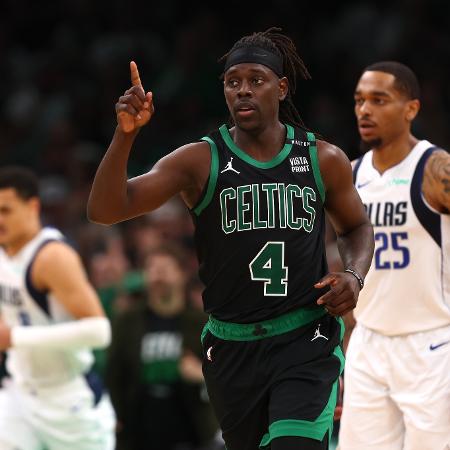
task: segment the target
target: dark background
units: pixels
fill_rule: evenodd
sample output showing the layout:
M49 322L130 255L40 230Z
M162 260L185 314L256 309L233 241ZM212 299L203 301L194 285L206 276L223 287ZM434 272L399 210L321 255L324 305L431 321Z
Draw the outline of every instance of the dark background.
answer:
M295 41L297 48L312 76L312 80L299 82L295 101L306 125L343 149L352 160L358 155L359 142L353 114L353 90L362 68L378 60L396 59L411 66L420 80L423 95L422 109L414 125L415 134L445 148L450 148L450 31L450 2L444 0L304 2L282 0L265 4L258 2L219 2L206 4L168 0L157 2L130 0L68 0L41 2L18 0L1 0L0 5L0 163L20 163L35 168L41 177L44 206L49 221L71 234L78 227L86 223L85 204L95 170L110 141L116 122L114 106L118 98L129 86L129 61L133 58L138 63L144 87L153 91L156 113L150 124L141 131L130 159L129 175L136 175L149 169L156 160L176 147L199 138L228 118L219 77L222 67L216 62L241 36L277 25Z

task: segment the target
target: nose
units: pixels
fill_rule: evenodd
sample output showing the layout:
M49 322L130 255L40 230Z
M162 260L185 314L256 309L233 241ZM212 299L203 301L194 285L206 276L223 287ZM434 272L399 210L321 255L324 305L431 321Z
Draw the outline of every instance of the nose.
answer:
M360 116L366 116L366 117L371 115L371 109L368 101L363 101L357 106L358 114Z
M239 96L251 96L252 94L252 92L250 84L245 80L243 80L240 86L238 93Z

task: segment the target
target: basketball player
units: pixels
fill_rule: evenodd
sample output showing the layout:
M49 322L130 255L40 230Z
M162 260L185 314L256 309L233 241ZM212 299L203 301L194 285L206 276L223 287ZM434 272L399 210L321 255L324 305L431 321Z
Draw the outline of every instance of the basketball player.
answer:
M354 307L373 253L373 230L352 182L350 161L341 150L307 132L293 103L297 76L307 79L309 74L291 39L274 28L241 38L224 57L223 85L225 98L234 125L230 128L224 125L201 140L181 147L163 158L146 174L127 181L127 159L139 129L149 121L153 113L152 92L144 92L135 63L131 63L132 86L116 103L118 126L110 146L96 173L88 204L88 215L92 221L109 224L128 219L153 210L179 192L190 210L195 224L195 238L200 264L200 276L206 287L203 296L205 311L211 316L203 332L203 369L210 399L219 421L227 450L253 450L259 446L279 450L321 450L327 448L336 400L338 378L344 366L340 344L343 331L340 316ZM324 212L326 208L336 230L346 271L328 274L324 244Z
M357 324L350 338L346 358L344 401L339 440L341 450L444 450L450 442L450 183L450 155L426 140L420 140L411 134L411 125L420 110L419 86L415 73L399 62L380 62L367 67L363 72L355 89L355 111L362 142L371 150L355 162L354 173L356 186L374 226L376 250L355 314Z
M95 292L87 280L78 255L65 241L60 231L50 228L42 228L39 217L40 208L37 179L33 173L23 167L2 167L0 173L0 349L7 351L7 367L10 378L3 379L3 387L0 391L0 450L112 450L114 446L114 414L107 396L102 394L100 380L89 370L94 360L90 349L108 346L110 339L110 325L104 315Z

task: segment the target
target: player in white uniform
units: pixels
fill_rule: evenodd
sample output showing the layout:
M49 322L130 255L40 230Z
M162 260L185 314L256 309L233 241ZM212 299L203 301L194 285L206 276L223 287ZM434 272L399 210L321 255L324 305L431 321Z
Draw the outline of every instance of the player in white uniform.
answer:
M0 170L0 350L7 350L7 367L10 377L4 380L0 393L0 450L113 450L115 417L108 395L101 392L101 383L90 370L93 362L92 348L106 347L110 341L110 325L103 312L98 297L86 278L79 256L68 244L64 243L62 234L55 229L41 227L39 215L38 183L33 173L21 167L5 167Z
M419 110L419 87L416 76L408 67L396 62L381 62L365 68L355 89L355 111L362 140L371 150L353 164L355 183L374 227L376 247L372 263L354 313L356 325L351 335L346 355L343 410L339 440L339 450L442 450L450 447L450 154L426 141L416 139L411 133L411 124Z

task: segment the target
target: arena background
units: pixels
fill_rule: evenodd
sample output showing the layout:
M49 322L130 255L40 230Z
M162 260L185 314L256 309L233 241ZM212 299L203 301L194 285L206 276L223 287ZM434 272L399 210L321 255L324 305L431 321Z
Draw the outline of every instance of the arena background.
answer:
M133 294L140 286L143 251L163 241L177 241L189 254L186 270L195 279L196 266L190 217L177 199L146 217L108 228L87 223L86 202L95 170L111 139L116 124L114 104L129 84L129 60L136 60L144 87L153 91L156 113L150 124L141 131L130 159L129 174L133 176L148 170L157 159L180 145L197 139L228 118L219 77L222 67L216 62L240 36L278 25L293 39L313 79L299 83L295 101L307 126L344 150L351 160L359 154L359 142L353 114L353 89L362 69L373 61L394 59L406 63L416 72L422 87L422 108L413 128L417 137L426 138L445 149L450 149L450 30L450 2L445 0L361 1L324 2L279 0L268 4L232 1L203 4L170 0L155 2L105 0L66 0L42 2L19 0L1 0L0 5L0 165L14 163L32 167L38 172L41 182L44 223L60 227L78 250L110 316L129 306ZM99 355L99 369L105 368Z

